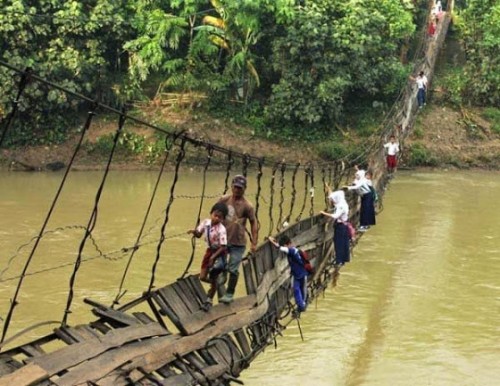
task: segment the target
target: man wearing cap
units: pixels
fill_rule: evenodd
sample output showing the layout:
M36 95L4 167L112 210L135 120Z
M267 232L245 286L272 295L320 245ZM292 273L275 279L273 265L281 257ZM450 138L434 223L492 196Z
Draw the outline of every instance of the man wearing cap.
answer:
M232 179L231 189L231 193L222 197L219 202L227 204L228 210L228 214L224 222L227 232L227 237L229 257L228 272L229 270L229 279L227 289L225 295L220 300L220 302L228 304L232 302L239 275L239 267L245 251L246 245L246 225L247 219L250 223L251 229L251 252L255 252L258 238L258 227L254 209L252 205L244 196L247 185L247 179L242 175L237 175Z

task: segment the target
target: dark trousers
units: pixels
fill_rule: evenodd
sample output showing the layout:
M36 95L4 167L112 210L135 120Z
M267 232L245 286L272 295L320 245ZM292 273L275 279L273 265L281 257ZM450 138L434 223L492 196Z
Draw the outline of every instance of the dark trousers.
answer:
M348 230L346 224L336 222L334 228L334 238L335 260L335 264L343 264L350 261L350 242Z
M417 94L417 96L418 106L421 107L426 103L426 93L425 89L421 88L419 88Z
M294 296L299 313L305 311L306 307L307 295L307 276L306 276L301 279L297 279L293 278L293 290Z

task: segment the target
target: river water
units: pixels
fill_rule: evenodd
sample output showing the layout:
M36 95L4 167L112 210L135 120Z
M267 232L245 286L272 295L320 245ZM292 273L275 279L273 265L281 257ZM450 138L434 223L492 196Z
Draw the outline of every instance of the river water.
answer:
M419 172L398 172L384 197L384 208L377 218L378 225L365 234L355 249L353 261L342 270L337 287L328 289L301 317L302 342L297 324L291 324L277 340L277 349L270 345L241 376L247 386L281 384L294 385L434 385L445 386L468 385L498 385L500 381L500 239L499 174L491 172ZM87 224L93 204L88 198L94 195L102 174L98 172L72 173L42 240L22 286L9 331L9 337L23 328L44 320L60 321L66 307L69 280L83 232L78 226ZM134 244L155 182L156 174L144 172L113 172L108 179L109 185L103 194L94 235L97 247L107 255L104 259L90 241L83 251L84 261L75 282L75 296L69 318L71 325L91 320L90 307L82 303L84 296L109 305L115 297L130 253L119 249ZM58 173L36 174L0 172L0 317L5 318L17 282L16 278L34 244L22 246L38 233L61 177ZM172 208L155 280L157 287L172 281L183 273L191 252L191 242L185 231L193 226L198 212L201 174L193 172L178 185L177 198ZM151 270L157 251L155 242L163 219L170 181L163 181L141 241L142 246L135 255L124 283L125 300L138 296L150 285ZM220 192L224 174L207 183L205 194L216 197ZM53 326L44 326L28 333L13 344L48 332ZM202 244L199 240L191 272L195 274L200 263ZM261 213L268 212L271 193L267 192L267 199L261 203ZM214 197L205 202L202 214L205 218ZM249 187L248 196L253 199L255 187ZM296 203L295 216L301 205Z

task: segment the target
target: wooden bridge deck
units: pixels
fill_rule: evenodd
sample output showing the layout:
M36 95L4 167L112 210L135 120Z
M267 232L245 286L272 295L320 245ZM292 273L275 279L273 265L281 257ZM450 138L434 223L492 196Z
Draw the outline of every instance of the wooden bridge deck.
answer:
M290 275L287 259L267 242L258 249L256 254L243 262L243 273L245 280L247 295L239 298L229 305L221 304L213 306L207 313L201 307L207 295L197 276L190 276L156 290L117 310L86 299L98 319L86 325L56 328L51 335L0 354L0 385L77 385L82 384L117 385L136 384L140 385L219 384L235 378L259 352L263 350L284 327L282 316L290 313ZM331 224L320 217L312 217L296 224L284 232L296 240L298 245L315 246L308 250L316 266L328 264L330 268L318 273L314 279L316 288L327 282L331 273L333 256ZM149 312L133 311L144 304L148 304Z

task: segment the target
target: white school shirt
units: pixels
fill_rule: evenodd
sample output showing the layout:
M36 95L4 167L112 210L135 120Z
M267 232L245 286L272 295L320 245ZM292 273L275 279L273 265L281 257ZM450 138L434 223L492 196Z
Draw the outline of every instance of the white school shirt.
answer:
M396 155L399 151L399 144L395 142L396 143L393 143L389 142L384 145L384 148L388 149L387 150L387 154L391 156L392 156Z
M197 228L197 232L204 232L204 238L207 244L207 247L217 248L221 246L227 246L227 234L225 226L221 223L214 225L211 224L211 219L206 219L201 222ZM208 232L210 235L210 240L208 240ZM207 231L209 228L210 232Z
M338 220L339 222L343 222L348 221L349 207L345 199L344 191L337 191L330 193L329 198L335 205L335 209L333 214L329 214L334 220Z
M417 82L418 89L425 89L427 84L427 79L424 75L424 77L418 77L416 80L416 84Z
M370 192L369 183L368 185L367 180L365 177L361 177L363 178L356 179L351 186L348 186L348 190L354 190L361 196L362 196Z

